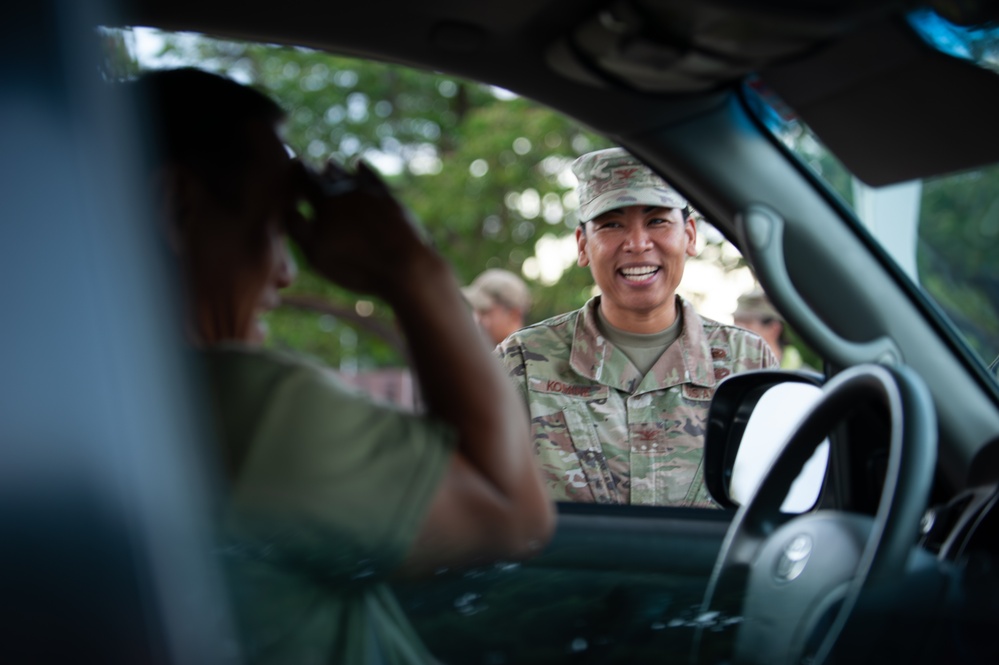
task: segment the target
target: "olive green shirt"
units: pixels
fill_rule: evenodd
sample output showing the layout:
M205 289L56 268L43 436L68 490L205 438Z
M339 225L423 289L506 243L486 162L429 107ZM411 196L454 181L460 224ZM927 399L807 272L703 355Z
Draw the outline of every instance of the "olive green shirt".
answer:
M375 663L416 665L433 661L410 626L384 580L399 565L414 541L451 455L455 434L441 423L375 403L343 386L330 371L288 354L230 346L204 353L215 410L217 428L231 482L223 536L223 556L247 658L250 663Z
M558 501L685 506L714 506L703 483L702 456L707 411L717 383L730 374L778 365L768 345L755 333L700 317L689 303L677 296L677 310L683 319L679 338L667 348L647 373L642 374L623 352L601 335L597 323L599 297L590 300L582 309L558 316L515 332L496 349L528 405L535 448L552 497Z

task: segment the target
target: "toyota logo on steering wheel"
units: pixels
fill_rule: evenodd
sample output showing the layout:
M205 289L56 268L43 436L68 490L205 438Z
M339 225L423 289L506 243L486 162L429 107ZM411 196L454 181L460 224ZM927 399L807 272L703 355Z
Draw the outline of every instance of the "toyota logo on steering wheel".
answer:
M778 582L790 582L799 576L805 568L812 549L812 538L805 534L799 534L787 543L783 548L776 564L775 577Z

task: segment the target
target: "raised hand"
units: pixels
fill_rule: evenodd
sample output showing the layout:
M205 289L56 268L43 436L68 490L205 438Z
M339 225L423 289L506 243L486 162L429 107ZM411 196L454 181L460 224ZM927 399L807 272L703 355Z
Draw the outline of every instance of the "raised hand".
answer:
M425 241L423 235L409 212L394 198L386 185L365 163L359 162L354 174L330 160L322 173L316 173L300 164L298 178L302 197L311 209L311 214L294 214L288 225L289 235L298 243L311 265L331 281L358 292L378 296L390 302L398 298L429 263L437 260L436 254Z

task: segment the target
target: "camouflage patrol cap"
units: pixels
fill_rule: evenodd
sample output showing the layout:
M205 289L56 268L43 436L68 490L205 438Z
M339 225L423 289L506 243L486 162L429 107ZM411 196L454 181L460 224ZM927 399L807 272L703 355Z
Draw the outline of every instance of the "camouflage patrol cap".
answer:
M475 278L469 286L462 288L462 292L473 309L479 311L485 311L498 304L513 309L518 309L526 313L531 305L531 294L525 282L515 274L509 271L500 269L488 269Z
M737 306L732 318L737 321L742 320L756 320L763 321L769 319L783 321L782 317L773 307L764 292L760 289L755 289L740 296L737 300Z
M588 221L610 210L632 205L657 206L667 208L684 208L688 202L660 177L622 148L611 148L582 155L573 162L572 169L578 180L577 191L580 204L578 215L581 222Z

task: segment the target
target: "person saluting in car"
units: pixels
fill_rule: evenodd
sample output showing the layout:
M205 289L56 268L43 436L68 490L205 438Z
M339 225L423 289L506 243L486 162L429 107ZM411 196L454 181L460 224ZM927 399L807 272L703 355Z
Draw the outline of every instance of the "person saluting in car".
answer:
M677 292L687 258L695 254L696 225L686 200L660 177L621 148L613 148L582 155L573 164L580 204L576 233L579 266L589 267L600 293L580 308L514 332L497 349L529 408L534 446L552 497L560 501L708 507L714 505L704 485L701 464L707 410L717 383L730 374L778 365L765 341L749 331L703 318Z
M537 554L553 528L554 514L535 464L521 403L478 332L448 265L428 244L384 184L362 163L353 174L332 164L316 175L289 157L277 131L284 112L265 95L227 79L193 69L151 72L129 86L146 104L160 138L150 169L154 198L187 293L187 335L200 352L208 401L228 477L222 548L247 658L252 663L432 663L385 583L386 575ZM330 371L298 356L262 348L261 314L279 303L279 290L291 283L295 272L285 244L286 233L294 239L317 272L344 287L382 298L393 307L407 338L427 410L422 416L380 405L338 383ZM308 220L298 210L303 200L313 210Z

